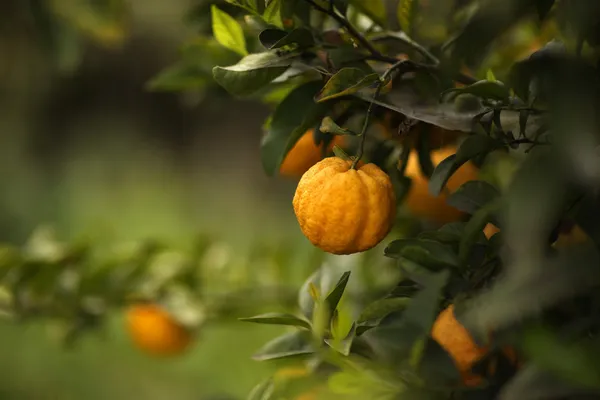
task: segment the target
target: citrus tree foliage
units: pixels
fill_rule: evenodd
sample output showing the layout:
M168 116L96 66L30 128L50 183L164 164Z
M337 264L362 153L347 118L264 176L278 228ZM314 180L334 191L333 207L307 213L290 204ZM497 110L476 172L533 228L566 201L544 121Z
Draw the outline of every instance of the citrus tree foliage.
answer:
M448 180L468 161L480 165L501 154L516 164L508 179L471 180L449 195L446 201L469 216L463 220L386 241L384 255L397 274L386 275L385 263L366 260L372 274L389 284L369 286L352 268L324 266L308 278L297 294L297 313L268 313L245 318L245 322L288 326L289 332L264 345L254 356L259 361L287 364L302 363L312 372L292 384L273 377L257 385L248 398L261 400L291 398L310 390L325 390L329 398L386 399L555 399L594 398L600 392L600 271L599 116L600 3L583 0L231 0L200 3L190 14L190 21L199 25L199 35L183 47L181 60L150 82L152 89L193 90L212 82L233 96L261 101L272 107L261 143L261 157L266 175L276 176L285 157L303 134L313 128L316 142L330 141L333 134L348 137L348 146L333 149L339 157L374 163L387 172L395 184L399 208L411 184L404 167L412 149L418 152L420 170L427 178L431 195L446 193ZM140 246L134 256L117 262L129 268L87 269L80 267L101 264L87 261L85 246L43 256L29 250L6 247L2 254L2 277L11 315L34 315L38 307L58 315L95 316L84 297L69 289L67 274L74 269L92 289L100 282L101 304L122 304L131 294L139 292L149 257L157 247ZM475 386L465 386L451 356L430 335L438 312L454 303L457 317L479 344L494 336L487 355L472 369L484 378ZM403 141L413 126L431 126L465 134L456 152L434 166L430 140ZM588 239L565 247L557 244L576 225ZM389 126L392 115L393 140L372 135L370 127L378 123ZM498 356L506 345L518 350L518 366ZM45 274L56 276L49 287L33 278ZM500 230L488 238L483 230L491 223ZM176 273L168 282L195 282ZM150 291L155 297L164 285L159 284ZM362 289L349 295L356 281Z
M400 121L397 134L401 139L408 126L427 124L466 134L455 153L434 167L427 139L416 145L423 174L429 177L429 190L434 196L444 192L451 176L467 161L482 165L491 155L509 154L518 166L506 185L481 180L468 182L448 197L449 204L470 215L468 219L389 242L384 251L403 275L397 287L353 315L349 324L341 324L340 300L349 281L355 278L345 273L332 278L324 269L311 277L299 292L299 314L266 314L244 319L248 322L287 325L295 329L269 343L255 355L257 360L306 360L320 378L327 381L331 396L383 399L452 398L551 399L597 394L600 388L599 287L600 282L598 192L600 180L598 108L599 6L586 1L550 0L427 1L393 0L230 0L210 5L213 37L200 40L217 41L236 61L216 64L212 69L213 80L233 96L261 100L273 105L273 113L265 124L261 146L262 162L267 175L276 175L286 155L306 130L315 129L317 143L338 134L348 136L351 145L343 151L336 147L336 155L375 163L393 177L400 205L410 183L402 166L413 146L399 139L392 143L368 134L370 125L393 113ZM450 303L456 304L457 316L479 342L494 332L492 354L505 344L515 347L524 363L520 367L498 364L496 372L477 387L464 388L450 357L429 335L438 311ZM273 378L259 385L249 397L253 399L291 398ZM575 224L589 237L586 242L565 248L553 244ZM538 43L507 51L507 43L518 44L516 32L533 32ZM482 232L490 222L501 230L488 239Z

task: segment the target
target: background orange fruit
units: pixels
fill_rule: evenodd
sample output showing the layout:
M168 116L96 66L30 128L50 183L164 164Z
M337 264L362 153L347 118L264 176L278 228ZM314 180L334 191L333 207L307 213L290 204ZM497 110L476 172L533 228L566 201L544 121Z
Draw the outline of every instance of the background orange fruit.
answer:
M439 196L433 196L429 191L429 179L422 173L418 158L418 152L412 151L409 157L405 172L407 177L412 178L411 186L404 200L404 204L413 215L436 223L443 224L459 220L465 215L455 208L445 203L449 193L442 192ZM456 171L452 177L448 180L447 187L448 192L452 193L462 185L468 181L477 179L478 175L478 169L470 162L469 161ZM457 149L455 146L447 146L431 152L431 158L434 166L436 166L442 161L449 156L456 153Z
M190 345L192 341L192 334L172 316L162 308L154 304L138 304L130 307L126 313L126 322L129 335L137 347L149 354L162 356L175 355L184 352Z
M468 331L456 318L454 312L454 305L450 305L439 314L432 328L431 337L439 343L448 353L454 361L461 375L463 383L467 386L477 386L482 382L482 378L476 375L471 372L472 367L485 356L488 354L489 350L487 346L478 346ZM517 355L513 348L509 347L505 347L503 351L506 357L515 364L517 361ZM489 372L493 374L496 369L492 366Z
M322 144L317 146L314 139L314 130L309 130L300 138L288 153L280 167L280 174L289 177L301 177L307 170L318 162L323 158ZM343 136L334 136L333 140L327 145L326 153L330 154L335 145L341 146L344 141Z

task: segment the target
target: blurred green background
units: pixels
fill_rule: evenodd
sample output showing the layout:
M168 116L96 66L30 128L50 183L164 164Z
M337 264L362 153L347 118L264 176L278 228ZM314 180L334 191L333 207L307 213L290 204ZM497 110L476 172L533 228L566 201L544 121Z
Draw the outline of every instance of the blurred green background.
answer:
M288 238L304 243L290 208L295 183L264 177L259 158L260 128L269 110L255 103L236 101L216 89L201 93L176 94L149 92L145 82L178 59L178 47L195 33L194 25L182 23L193 2L189 0L131 0L124 43L110 47L86 38L64 35L48 49L49 34L38 30L29 8L40 2L15 0L0 4L0 177L4 194L0 198L0 240L21 245L40 223L53 225L62 240L85 235L112 242L151 237L178 244L201 232L222 240L228 245L235 263L257 239ZM135 350L124 333L123 315L114 315L103 334L87 336L76 349L65 351L53 336L53 326L45 323L21 325L0 320L0 399L199 399L228 394L241 399L267 373L267 367L250 359L252 352L281 331L277 328L244 325L232 319L205 329L191 352L176 359L153 359Z

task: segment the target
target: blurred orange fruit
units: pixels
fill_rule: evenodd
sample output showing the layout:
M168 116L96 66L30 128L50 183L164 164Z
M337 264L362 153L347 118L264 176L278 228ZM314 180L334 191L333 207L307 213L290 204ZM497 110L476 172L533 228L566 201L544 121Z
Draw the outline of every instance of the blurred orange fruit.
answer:
M443 224L459 220L464 216L464 213L447 204L446 201L448 194L444 191L438 196L433 196L429 191L429 179L422 173L417 152L411 151L407 164L405 172L406 176L412 179L411 186L404 200L404 204L413 215L436 223ZM478 170L472 162L468 162L459 168L447 182L447 191L451 193L455 191L463 184L469 181L477 179L478 175ZM451 155L455 154L458 149L454 146L447 146L431 152L431 158L434 166L436 166L442 161Z
M432 328L431 337L443 348L447 351L454 361L461 375L463 383L467 386L477 386L482 382L482 378L476 375L471 372L472 367L485 356L488 354L489 350L488 346L478 346L468 331L456 318L454 312L454 305L450 305L439 314L436 319ZM515 350L510 347L505 347L503 351L506 357L513 363L517 363L517 356ZM491 375L495 373L495 364L492 364L489 371Z
M293 208L303 234L317 247L332 254L351 254L365 251L377 245L387 236L394 222L396 210L396 202L395 193L389 176L375 164L367 164L351 170L352 162L336 157L330 157L322 160L309 169L301 178L293 199Z
M314 130L309 130L299 139L286 156L280 168L280 174L289 177L301 177L307 170L318 162L323 158L322 145L318 146L314 143ZM326 149L328 155L332 150L335 145L341 146L344 141L343 136L335 136Z
M152 304L137 304L130 307L126 313L126 322L129 335L136 346L145 352L152 355L165 356L176 355L182 353L189 348L192 341L192 336L190 332L171 315L158 305Z

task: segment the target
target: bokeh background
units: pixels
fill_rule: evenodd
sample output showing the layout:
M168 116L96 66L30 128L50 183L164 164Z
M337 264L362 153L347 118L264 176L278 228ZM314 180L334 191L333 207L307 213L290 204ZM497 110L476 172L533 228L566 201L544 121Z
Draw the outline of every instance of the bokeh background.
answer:
M265 178L259 159L261 124L270 111L256 102L236 101L215 87L202 93L177 94L147 91L147 81L178 59L180 44L194 35L198 27L188 20L191 0L128 0L130 10L123 42L64 35L55 47L48 47L49 33L40 31L31 11L36 2L13 0L0 3L0 177L3 193L0 197L0 241L22 244L39 224L51 224L61 239L69 240L84 235L112 242L156 237L171 244L188 240L199 232L221 240L232 261L241 260L257 238L304 241L295 223L291 207L294 182ZM230 395L242 399L267 372L265 366L250 359L252 352L281 331L277 328L243 325L232 318L204 330L196 346L183 356L172 359L152 359L134 349L125 334L122 315L115 314L103 334L86 337L77 348L66 352L52 334L52 327L44 323L21 325L0 319L0 398L5 399L182 399L200 399L212 395Z

